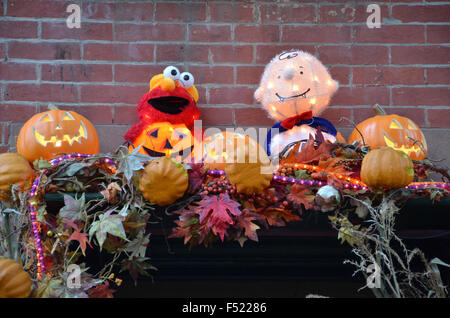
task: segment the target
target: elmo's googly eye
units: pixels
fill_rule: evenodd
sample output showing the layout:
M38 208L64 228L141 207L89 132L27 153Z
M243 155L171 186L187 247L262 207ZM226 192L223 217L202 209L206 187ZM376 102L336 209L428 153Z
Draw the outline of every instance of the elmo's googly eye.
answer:
M187 72L183 72L180 76L179 81L181 86L186 89L190 87L194 84L194 77L191 73Z
M173 80L178 80L180 75L180 73L178 69L176 67L172 66L169 66L164 69L163 74L164 78L169 78Z

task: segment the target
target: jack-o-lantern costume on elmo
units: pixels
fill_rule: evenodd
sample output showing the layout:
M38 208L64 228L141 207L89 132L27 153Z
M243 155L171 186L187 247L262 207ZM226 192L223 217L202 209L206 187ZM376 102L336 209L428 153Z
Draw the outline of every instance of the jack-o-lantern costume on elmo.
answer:
M167 135L166 131L167 125L175 132L183 128L183 124L189 130L193 132L194 121L200 118L200 111L196 105L199 95L194 83L194 78L192 74L187 72L181 73L175 66L169 66L165 68L163 73L153 76L150 82L150 90L141 99L137 107L139 118L139 122L130 128L124 138L134 146L137 147L142 143L143 134L148 134L148 139L162 138ZM140 152L151 156L170 155L175 144L175 137L169 136L162 142L154 140L148 142L150 147L144 144ZM157 123L164 123L164 126L158 125L154 126ZM153 145L162 145L157 147Z

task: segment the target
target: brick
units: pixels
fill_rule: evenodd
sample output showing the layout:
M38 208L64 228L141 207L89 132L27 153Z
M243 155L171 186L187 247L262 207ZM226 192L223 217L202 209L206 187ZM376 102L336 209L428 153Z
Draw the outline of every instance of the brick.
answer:
M6 55L6 50L5 45L4 43L0 43L0 59L5 59Z
M384 46L321 46L318 48L319 58L324 64L345 64L356 65L360 64L364 65L369 64L385 64L389 63L388 48Z
M280 40L279 33L279 25L265 25L261 24L253 25L248 25L240 24L235 26L235 41L240 42L251 42L249 43L259 42L264 43L277 42Z
M343 106L370 105L377 103L381 105L389 105L389 92L388 88L384 87L340 87L336 93L332 98L329 105L338 106L336 105Z
M34 84L7 84L5 92L5 100L26 101L55 102L69 102L74 103L78 102L78 91L77 86L70 84L40 84L42 85Z
M185 30L186 26L182 24L154 24L148 25L126 24L117 24L115 28L115 40L120 41L184 41L185 37Z
M267 112L263 109L259 107L249 107L245 108L235 108L235 114L236 126L254 126L267 127L271 127L277 122L270 118Z
M449 43L450 41L450 25L428 25L426 26L427 34L427 42L430 43Z
M7 16L18 17L25 17L48 18L64 18L68 17L70 13L66 13L66 9L68 5L68 3L64 1L50 0L17 0L13 1L8 1L7 8Z
M9 146L0 146L0 153L4 153L9 152Z
M450 47L438 46L391 46L391 63L394 64L445 64L449 63Z
M68 28L65 22L42 22L42 32L41 37L44 39L67 39L90 40L99 40L112 41L112 23L93 23L83 22L80 28Z
M376 28L370 29L365 25L355 26L354 29L355 34L354 37L354 41L360 43L425 43L425 27L422 25L384 25L380 28Z
M345 85L350 83L350 75L351 69L350 67L338 66L332 66L328 68L328 69L333 79L338 81L340 85Z
M243 23L254 22L254 6L251 4L225 3L209 3L210 16L211 22L224 22Z
M259 8L260 12L261 22L266 23L266 22L277 23L307 23L316 22L315 5L297 4L294 3L290 4L281 4L277 3L277 4L260 5Z
M194 74L195 82L199 84L234 84L234 71L232 66L196 66L193 68Z
M31 59L36 60L80 60L80 45L76 43L66 43L62 42L54 43L38 42L40 43L26 42L10 42L8 45L8 54L9 58Z
M393 87L392 90L392 99L393 105L412 106L422 105L427 106L446 106L450 105L450 87Z
M10 104L0 104L0 117L2 121L25 122L32 116L37 113L35 105L30 105Z
M138 44L132 43L128 44L106 43L88 43L84 45L84 59L89 60L119 61L153 62L153 56L154 44Z
M333 125L337 126L344 127L352 126L353 125L346 120L342 120L341 122L341 118L345 117L349 119L351 119L351 115L352 109L348 108L344 108L334 107L333 106L325 109L320 115L320 117L322 117L330 121Z
M10 132L10 127L8 123L0 123L0 144L8 144Z
M424 84L424 68L406 67L384 67L381 66L377 67L353 67L353 84L366 84L389 85L417 85Z
M229 126L233 125L233 108L206 107L202 107L201 110L202 114L201 119L202 121L202 125L214 126L217 125L229 125Z
M201 22L206 20L206 4L202 3L191 3L156 3L156 7L155 20L158 21L189 22Z
M156 58L157 62L179 62L184 61L195 62L199 62L208 63L208 49L209 45L196 45L174 44L158 44L156 50Z
M282 41L292 43L342 43L351 42L351 28L348 26L340 26L318 25L313 26L303 25L288 25L283 27L283 32Z
M32 64L10 63L0 63L0 69L1 79L6 81L10 80L11 81L33 80L37 80L36 70L36 65Z
M212 45L209 48L211 53L212 63L233 63L237 64L242 63L253 63L253 47L250 45L222 45L218 46Z
M426 69L427 75L427 84L446 84L450 85L450 67L442 67L438 68L428 68Z
M128 130L132 125L117 125L96 125L95 127L97 131L99 137L100 149L100 153L113 152L117 150L120 145L124 143L124 136Z
M82 13L82 19L95 19L117 21L132 21L136 22L145 21L145 22L153 20L154 3L131 3L122 1L120 2L83 2Z
M431 127L443 127L448 128L450 125L450 109L427 109L427 115L430 128Z
M348 3L338 5L323 5L321 4L319 9L320 15L320 20L319 22L324 24L331 23L365 23L370 14L371 13L366 12L367 4L363 5L359 5L356 3ZM380 13L382 18L389 16L389 8L385 5L380 5Z
M258 45L256 49L256 63L262 63L266 64L270 62L273 58L284 51L295 49L304 51L315 55L316 47L311 45L277 45Z
M195 42L231 42L231 27L227 25L228 26L220 25L191 25L189 31L189 40Z
M116 124L134 124L138 122L138 114L136 106L116 106L114 110L114 118L113 123Z
M151 78L155 75L162 73L165 67L161 65L124 65L118 64L114 66L115 70L114 75L114 81L119 82L123 82L148 84Z
M404 23L411 22L448 22L450 14L450 5L412 5L414 6L406 5L396 5L392 7L392 18L397 19Z
M234 104L246 104L251 105L255 103L253 96L254 90L247 87L234 86L230 87L225 87L209 88L209 104L225 104L229 105Z
M4 20L0 22L0 38L37 38L38 32L38 23L29 21L12 21Z
M41 77L43 81L50 81L73 82L108 82L112 81L112 66L103 64L43 64L41 67Z
M195 85L197 89L199 96L199 98L197 102L197 106L202 107L204 106L207 101L207 96L206 98L207 91L207 87L206 87L202 85Z
M74 106L58 105L58 109L64 110L73 111L87 118L91 123L96 124L112 124L112 106L97 106L99 105L91 106ZM47 106L40 106L39 112L43 112L47 110Z
M142 95L148 90L148 85L132 86L104 85L82 85L81 88L81 102L90 103L118 103L137 104Z
M255 85L259 84L260 80L264 70L264 66L239 66L235 69L237 69L237 78L236 83L238 84L242 84Z

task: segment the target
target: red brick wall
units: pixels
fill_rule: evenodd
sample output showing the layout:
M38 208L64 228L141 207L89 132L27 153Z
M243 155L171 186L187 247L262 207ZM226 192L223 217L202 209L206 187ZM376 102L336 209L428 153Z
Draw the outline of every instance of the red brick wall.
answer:
M378 103L386 107L387 112L407 115L423 128L434 157L450 157L450 85L450 2L413 0L359 1L320 0L314 1L114 1L0 0L0 92L0 152L15 149L15 139L23 122L36 112L45 110L50 102L62 108L73 109L87 116L96 126L99 132L103 151L112 150L122 142L122 137L130 125L136 122L135 106L143 93L147 90L149 78L171 63L194 74L200 94L199 103L203 111L204 125L217 126L271 126L272 122L254 101L253 94L265 64L276 54L285 49L302 49L314 54L329 67L333 77L340 82L340 88L323 116L332 121L346 136L350 130L348 122L338 122L342 115L358 122L372 115L371 105ZM72 3L80 4L82 11L81 29L66 28L66 7ZM365 23L368 15L366 8L372 2L381 6L382 24L380 29L368 29Z

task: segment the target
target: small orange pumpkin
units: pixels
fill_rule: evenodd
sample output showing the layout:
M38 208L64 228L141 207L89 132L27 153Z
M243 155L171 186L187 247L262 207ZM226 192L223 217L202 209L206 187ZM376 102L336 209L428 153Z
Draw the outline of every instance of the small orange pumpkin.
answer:
M192 153L194 141L190 130L183 124L171 124L168 122L158 122L147 126L129 147L129 151L131 151L136 147L142 145L138 152L153 157L161 157L165 156L170 157L178 161L182 161L192 156Z
M361 169L361 180L370 187L375 188L400 188L408 185L414 180L414 167L411 159L403 152L385 146L377 149L372 150L363 158Z
M0 259L0 298L24 298L29 296L31 292L31 288L32 282L30 276L22 269L21 265L13 260L9 259Z
M13 184L19 185L21 189L25 191L29 189L34 172L29 163L24 157L16 153L4 153L0 155L0 200L6 201L9 199L11 186Z
M17 140L17 152L25 157L30 162L42 158L47 160L55 158L56 155L64 153L76 153L95 154L99 152L99 142L97 133L92 123L83 116L75 112L56 109L51 110L41 113L35 115L25 123L19 133Z
M233 132L224 131L211 135L203 140L203 156L204 164L206 169L213 169L224 170L226 163L232 163L237 162L239 158L243 159L243 156L249 152L256 157L247 158L246 160L250 159L253 162L262 162L266 164L270 163L265 150L260 146L258 142L246 135Z
M348 141L349 145L356 141L362 142L361 133L364 138L364 143L374 149L384 146L388 146L396 150L400 150L410 156L414 160L421 160L425 158L428 152L426 139L423 133L417 125L410 119L397 115L387 115L383 109L379 105L375 105L374 108L378 115L370 118L358 124L349 137Z
M139 189L145 199L160 206L165 206L174 202L179 198L183 196L188 187L188 177L187 173L181 164L176 163L167 157L163 157L154 160L147 164L140 177L139 182Z

